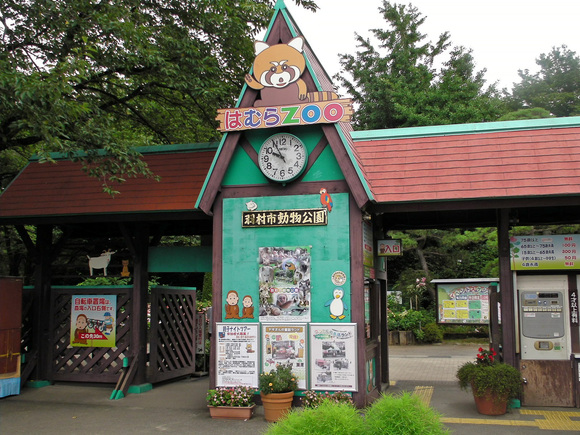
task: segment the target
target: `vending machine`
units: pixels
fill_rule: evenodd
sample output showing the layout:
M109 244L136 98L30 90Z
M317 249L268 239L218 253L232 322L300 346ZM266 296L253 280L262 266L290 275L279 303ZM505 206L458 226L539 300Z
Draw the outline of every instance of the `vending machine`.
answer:
M570 336L570 327L568 320L568 277L564 275L531 275L529 276L518 276L517 281L519 304L520 338L521 360L569 360L571 351Z

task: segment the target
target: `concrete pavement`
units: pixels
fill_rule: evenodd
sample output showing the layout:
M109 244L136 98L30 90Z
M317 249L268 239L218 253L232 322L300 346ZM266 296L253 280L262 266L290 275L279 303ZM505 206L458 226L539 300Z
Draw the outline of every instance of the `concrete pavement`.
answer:
M264 433L269 425L263 418L263 409L259 405L253 418L247 422L210 419L204 397L210 383L207 378L190 378L157 386L145 394L131 394L120 400L109 400L113 386L66 384L57 384L40 389L24 388L21 395L0 398L0 434L55 434L82 433L86 435L143 434L167 433L182 434L219 434L254 435ZM471 393L459 390L455 378L455 372L458 366L473 359L479 345L427 345L423 346L391 346L390 351L390 385L386 393L412 391L441 414L444 423L455 435L472 434L476 431L493 431L494 435L509 434L555 434L580 433L580 410L575 408L513 409L501 417L488 417L477 414Z

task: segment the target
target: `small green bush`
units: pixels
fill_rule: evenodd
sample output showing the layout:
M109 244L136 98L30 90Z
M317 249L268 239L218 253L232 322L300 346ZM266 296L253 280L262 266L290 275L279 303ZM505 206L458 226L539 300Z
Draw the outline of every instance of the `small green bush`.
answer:
M443 425L440 420L440 415L434 410L421 402L420 398L410 393L406 392L399 395L384 395L376 401L366 410L365 429L363 433L366 435L383 434L396 435L432 435L447 434L448 430Z
M329 401L324 401L319 407L315 408L294 409L282 420L269 426L266 435L323 435L327 434L338 435L343 435L366 434L364 423L357 410L354 406L343 403L336 404Z
M444 334L442 329L435 323L429 323L424 326L422 330L423 334L423 339L420 341L427 343L439 343L443 341Z

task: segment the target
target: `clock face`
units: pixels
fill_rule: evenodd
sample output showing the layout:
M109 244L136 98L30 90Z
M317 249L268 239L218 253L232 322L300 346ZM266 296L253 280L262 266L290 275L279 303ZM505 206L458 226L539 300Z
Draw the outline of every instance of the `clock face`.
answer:
M302 141L295 136L287 133L280 133L272 136L265 141L260 149L258 157L260 169L265 176L270 179L277 182L288 182L295 179L302 173L306 166L307 158L307 151Z

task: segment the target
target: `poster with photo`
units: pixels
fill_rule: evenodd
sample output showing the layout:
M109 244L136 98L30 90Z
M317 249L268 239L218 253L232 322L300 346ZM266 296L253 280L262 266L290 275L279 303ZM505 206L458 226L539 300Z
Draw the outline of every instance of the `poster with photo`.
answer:
M220 387L224 387L247 386L257 388L258 386L259 365L258 361L259 349L259 335L258 324L254 323L249 324L235 323L216 323L217 344L216 361L217 372L216 385Z
M117 295L73 295L71 302L71 316L70 345L73 347L116 347L116 321Z
M311 268L310 246L300 246L296 247L259 247L259 302L260 306L259 317L259 322L309 322L311 314L310 308L311 294L310 274Z
M310 389L329 391L358 391L357 380L357 371L356 348L357 341L356 324L341 324L329 323L319 324L311 323L310 328L310 347Z
M275 368L277 364L292 364L292 371L298 378L298 389L307 389L307 375L306 371L307 353L307 347L306 343L307 333L307 328L306 324L277 324L263 324L261 341L262 345L262 371L268 372Z

